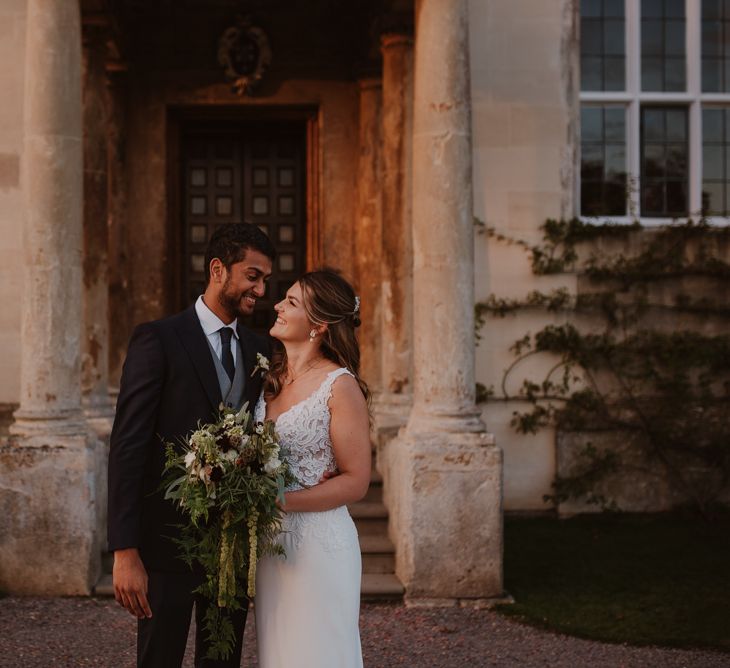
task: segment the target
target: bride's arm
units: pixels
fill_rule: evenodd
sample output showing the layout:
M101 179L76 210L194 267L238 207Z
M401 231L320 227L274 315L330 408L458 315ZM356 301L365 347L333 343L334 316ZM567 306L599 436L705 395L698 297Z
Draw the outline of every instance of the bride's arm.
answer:
M311 488L286 493L284 510L288 512L309 512L324 511L360 500L365 496L369 485L371 473L371 450L368 407L357 382L351 375L344 374L334 382L329 403L331 414L330 435L338 468L339 474Z

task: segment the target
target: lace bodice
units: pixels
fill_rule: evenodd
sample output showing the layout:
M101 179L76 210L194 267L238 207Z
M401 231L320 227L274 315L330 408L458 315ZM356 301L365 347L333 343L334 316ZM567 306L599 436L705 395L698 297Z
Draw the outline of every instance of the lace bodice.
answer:
M345 367L330 372L317 390L307 397L279 415L276 421L276 430L292 471L298 482L289 487L288 491L316 485L321 479L324 472L336 470L336 463L329 432L331 418L328 402L331 396L333 383L340 375L347 374L352 375ZM266 402L262 392L254 412L254 420L263 422L266 412Z
M332 385L339 376L351 373L344 367L329 373L319 388L308 397L279 415L276 421L276 430L287 460L297 482L287 487L288 492L318 484L324 472L336 470L336 463L329 432L331 415L328 404L332 391ZM357 532L346 507L342 506L321 512L286 512L282 522L282 532L279 538L288 553L291 546L299 547L305 535L312 536L328 553L348 548L359 550ZM261 422L265 419L266 403L262 392L254 412L254 419Z

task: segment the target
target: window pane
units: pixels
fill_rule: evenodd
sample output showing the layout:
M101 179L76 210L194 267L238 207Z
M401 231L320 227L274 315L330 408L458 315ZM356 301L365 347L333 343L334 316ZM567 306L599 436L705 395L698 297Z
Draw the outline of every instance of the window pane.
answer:
M581 0L581 17L602 17L602 4L601 0ZM615 3L615 0L612 1Z
M730 184L730 176L729 172L730 162L730 138L727 133L730 122L730 108L716 107L709 107L702 110L702 177L703 181L702 198L703 214L725 216L730 213L730 204L727 195Z
M615 57L608 57L604 59L604 90L609 91L620 91L624 89L625 74L624 59Z
M722 182L704 182L702 192L702 202L703 212L707 215L725 215L725 206L723 198L725 187Z
M626 215L626 210L626 113L624 107L614 106L593 106L583 105L581 112L581 214L587 216L612 215Z
M702 113L703 137L703 142L724 142L724 110L721 108L703 108Z
M667 139L671 141L685 141L686 137L686 112L683 110L668 110L666 113L666 129Z
M685 0L665 0L664 6L665 16L672 18L684 18L685 14Z
M624 0L581 0L581 89L587 91L617 91L625 89L625 37Z
M668 58L664 64L664 91L683 91L685 88L685 66L684 59Z
M585 91L595 91L602 90L603 84L603 58L581 58L581 89Z
M661 59L657 58L642 58L642 89L646 91L661 91L663 88L663 64Z
M665 50L668 55L683 55L685 51L685 36L684 23L679 21L672 21L666 23L665 38Z
M641 5L642 16L641 33L642 77L642 91L683 91L686 87L685 36L684 0L642 0Z
M645 163L644 170L645 176L652 178L663 178L665 175L665 154L663 145L657 145L647 144L644 150L644 159Z
M619 19L605 20L603 25L604 29L603 37L604 53L607 55L623 55L625 50L624 43L624 22Z
M665 135L665 129L664 125L665 117L663 110L656 108L647 108L642 110L643 118L643 130L646 142L661 141Z
M688 143L686 138L687 116L687 109L683 107L643 107L641 111L641 216L673 217L687 214L688 170Z
M624 18L624 0L603 0L603 11L605 16L607 17Z
M604 109L605 127L605 136L607 141L615 141L623 143L626 135L625 124L626 115L624 108L615 107L613 108L609 107Z
M683 181L668 181L666 185L667 214L671 216L679 216L686 215L687 211L687 184Z
M702 0L702 19L716 19L722 17L721 11L722 9L723 0Z
M663 0L642 0L642 17L650 17L663 18L664 14L663 7Z
M724 177L724 154L725 152L721 146L705 145L703 148L703 179L722 180Z
M642 32L641 36L642 42L642 54L645 56L653 55L660 56L663 54L663 22L658 20L644 20L642 23Z
M601 55L603 52L603 43L602 30L603 22L600 20L583 20L581 28L581 52L590 55Z
M702 0L702 26L701 45L702 67L702 91L707 92L730 92L730 49L727 45L730 41L730 3L717 0Z
M711 59L702 59L702 90L705 92L718 92L722 90L723 81L722 74L722 62L719 60Z

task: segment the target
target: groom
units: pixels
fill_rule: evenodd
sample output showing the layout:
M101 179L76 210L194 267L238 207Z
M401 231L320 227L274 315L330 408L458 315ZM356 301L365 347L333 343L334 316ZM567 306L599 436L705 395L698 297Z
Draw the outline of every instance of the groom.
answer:
M201 629L204 606L193 590L202 582L202 573L191 571L180 558L173 539L181 534L176 527L184 518L159 490L165 457L165 442L176 442L197 427L197 423L213 421L221 401L237 408L247 401L252 411L261 390L261 375L251 376L258 352L269 356L269 343L244 327L238 320L252 313L257 299L263 297L276 252L269 238L253 224L228 224L218 227L210 239L206 254L206 290L196 303L175 316L139 325L132 334L123 370L109 454L108 527L109 549L114 552L113 580L116 600L138 619L137 662L142 667L180 666L184 655L192 610L195 603L197 629ZM242 610L231 614L237 641L232 657L227 661L212 661L205 658L208 649L202 633L195 635L195 667L239 667L248 601L242 601Z

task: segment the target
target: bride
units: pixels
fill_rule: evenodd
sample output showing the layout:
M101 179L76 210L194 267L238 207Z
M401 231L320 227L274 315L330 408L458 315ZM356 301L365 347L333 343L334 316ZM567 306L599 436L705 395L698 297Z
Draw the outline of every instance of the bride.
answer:
M360 353L354 331L359 324L359 301L349 283L333 270L307 272L289 289L284 300L276 305L277 319L269 333L283 344L283 351L275 356L255 412L256 420L272 419L298 483L285 493L283 529L279 538L287 557L264 557L258 565L255 606L259 664L263 668L346 668L363 666L358 625L360 596L361 558L356 528L345 506L362 498L368 490L371 468L371 448L369 434L368 389L358 375Z

